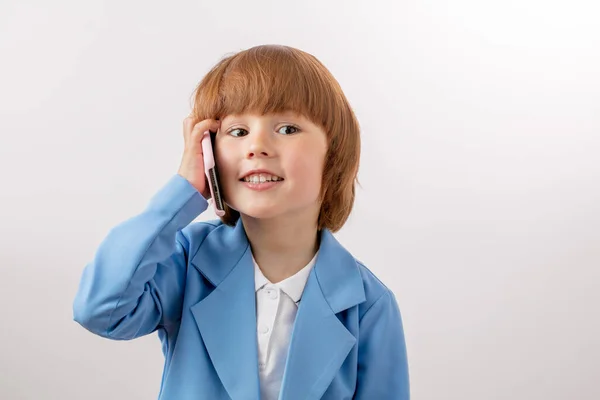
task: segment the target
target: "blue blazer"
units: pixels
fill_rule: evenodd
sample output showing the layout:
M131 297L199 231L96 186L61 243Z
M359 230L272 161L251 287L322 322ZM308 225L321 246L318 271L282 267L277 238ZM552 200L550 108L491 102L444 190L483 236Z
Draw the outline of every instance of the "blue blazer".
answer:
M219 222L193 222L207 207L208 203L184 178L176 175L156 194L142 213L114 227L100 245L93 260L84 269L73 306L74 320L90 331L103 337L118 340L129 340L157 331L165 360L159 399L166 400L230 399L237 400L260 399L259 386L254 269L250 246L240 219L234 228ZM328 230L322 230L320 251L303 292L292 335L280 396L282 400L318 399L409 400L409 379L405 341L400 311L393 293L343 247Z

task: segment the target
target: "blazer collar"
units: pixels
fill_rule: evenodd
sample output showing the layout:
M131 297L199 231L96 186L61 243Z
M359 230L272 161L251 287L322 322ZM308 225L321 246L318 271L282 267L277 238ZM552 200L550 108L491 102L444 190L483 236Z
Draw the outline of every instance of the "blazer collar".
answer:
M323 228L321 235L319 253L313 269L325 298L333 311L337 313L365 301L365 295L362 278L355 259L337 240L329 230ZM233 228L220 223L206 238L190 261L214 286L218 286L238 264L244 254L249 248L249 243L240 217ZM208 256L212 262L206 262Z
M256 315L254 265L248 240L240 218L234 228L221 224L209 233L189 262L216 288L208 295L190 308L217 373L232 400L259 398L258 354L256 332ZM292 336L281 391L282 399L317 399L321 397L349 352L356 342L356 338L342 324L336 314L365 301L365 295L362 278L355 259L335 238L329 230L322 230L319 253L315 264L311 271L300 303Z

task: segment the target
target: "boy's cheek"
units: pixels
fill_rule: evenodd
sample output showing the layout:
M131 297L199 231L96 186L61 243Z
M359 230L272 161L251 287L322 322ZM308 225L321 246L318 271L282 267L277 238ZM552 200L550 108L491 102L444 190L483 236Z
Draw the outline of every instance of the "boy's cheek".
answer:
M235 177L237 172L235 169L235 164L231 158L231 153L227 153L227 152L223 150L219 151L217 149L216 160L217 166L219 173L221 179L226 179L230 177L230 176Z

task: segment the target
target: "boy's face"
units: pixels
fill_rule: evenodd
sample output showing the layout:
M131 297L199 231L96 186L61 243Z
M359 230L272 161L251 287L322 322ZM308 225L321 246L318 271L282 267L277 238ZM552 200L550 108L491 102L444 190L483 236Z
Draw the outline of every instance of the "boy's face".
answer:
M288 217L309 218L306 223L315 223L320 207L318 200L321 187L325 157L327 150L327 139L324 130L302 116L289 112L284 113L261 115L251 114L229 115L222 119L220 129L216 137L215 150L224 197L228 205L245 216L260 219L269 219L277 217Z

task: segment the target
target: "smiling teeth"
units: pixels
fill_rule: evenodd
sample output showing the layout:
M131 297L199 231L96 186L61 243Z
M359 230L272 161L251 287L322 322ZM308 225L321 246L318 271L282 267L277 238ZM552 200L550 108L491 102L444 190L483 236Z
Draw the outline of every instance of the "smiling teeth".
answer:
M257 184L255 183L261 183L273 181L280 181L283 179L281 178L273 175L265 174L255 174L245 177L243 181Z

